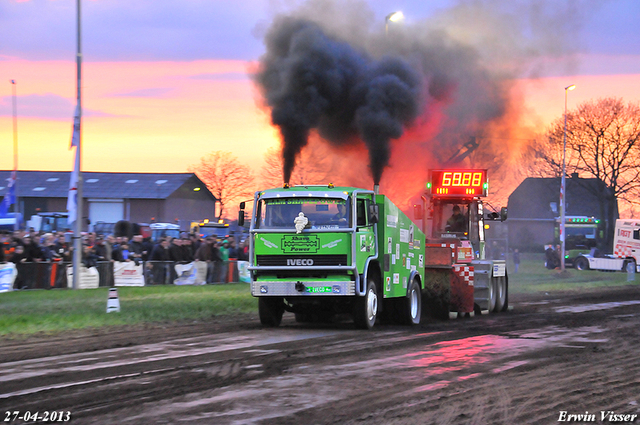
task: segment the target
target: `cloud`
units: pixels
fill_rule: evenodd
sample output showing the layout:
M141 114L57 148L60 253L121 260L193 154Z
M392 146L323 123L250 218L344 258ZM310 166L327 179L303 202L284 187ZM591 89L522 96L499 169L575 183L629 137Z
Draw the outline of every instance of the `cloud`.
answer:
M222 81L249 81L250 77L248 73L234 72L228 72L226 73L206 73L194 75L189 78L192 79L199 80Z
M72 123L75 109L75 102L64 97L52 94L47 94L41 95L33 94L31 95L19 96L17 99L17 112L18 118L35 118L47 120L67 120ZM0 111L6 111L5 116L10 116L12 113L12 104L13 100L11 96L0 97ZM92 110L83 108L83 117L112 117L113 115L107 114L100 111Z
M113 97L132 97L155 98L163 98L174 89L170 88L146 88L124 93L114 94Z

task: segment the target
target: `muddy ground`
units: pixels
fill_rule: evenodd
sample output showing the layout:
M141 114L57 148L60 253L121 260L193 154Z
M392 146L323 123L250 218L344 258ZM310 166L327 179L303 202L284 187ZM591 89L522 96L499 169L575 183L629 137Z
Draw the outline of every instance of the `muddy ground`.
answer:
M445 321L426 319L420 327L378 326L371 332L356 330L350 321L322 324L299 324L287 313L279 329L261 329L256 315L210 322L93 332L78 332L60 337L35 337L24 340L0 340L0 419L10 423L25 423L12 412L39 412L41 423L45 412L69 412L73 424L444 424L556 424L561 419L578 419L569 415L587 415L573 423L638 423L640 411L640 286L567 294L560 293L511 297L511 312ZM631 415L618 422L602 419L609 411Z

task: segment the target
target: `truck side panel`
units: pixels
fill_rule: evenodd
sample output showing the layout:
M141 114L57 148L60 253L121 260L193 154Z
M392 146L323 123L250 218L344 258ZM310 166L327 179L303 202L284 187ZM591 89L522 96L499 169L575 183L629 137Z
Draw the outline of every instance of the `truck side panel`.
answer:
M383 285L383 298L402 297L406 295L409 280L413 272L418 273L422 284L424 275L424 257L425 235L405 214L384 195L377 195L376 200L379 210L378 242L382 259Z

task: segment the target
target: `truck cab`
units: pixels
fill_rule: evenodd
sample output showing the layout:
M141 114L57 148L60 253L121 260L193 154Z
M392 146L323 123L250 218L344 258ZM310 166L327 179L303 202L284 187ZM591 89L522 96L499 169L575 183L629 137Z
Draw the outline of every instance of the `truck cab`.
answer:
M505 259L486 246L485 227L485 220L507 220L507 208L502 208L500 212L485 213L483 198L487 196L489 187L486 169L439 169L430 171L425 193L422 197L422 206L415 211L421 217L426 238L425 290L429 298L437 303L432 308L444 315L448 313L469 315L477 312L504 311L508 308L508 279ZM448 282L447 290L442 290L442 281Z
M419 249L424 246L424 236L397 207L382 195L376 195L374 191L349 187L335 187L331 184L322 186L298 186L264 190L255 194L250 230L250 254L251 294L259 299L259 313L262 324L268 326L278 326L285 310L295 313L297 321L325 320L342 313L350 313L359 328L372 328L379 311L383 311L388 300L413 294L411 300L400 306L402 321L416 323L420 321L420 289L422 264L418 264ZM240 223L245 215L241 206Z
M617 219L615 225L614 248L613 254L600 255L594 250L588 254L581 254L576 257L575 264L575 269L580 270L625 271L640 272L640 220L630 219Z

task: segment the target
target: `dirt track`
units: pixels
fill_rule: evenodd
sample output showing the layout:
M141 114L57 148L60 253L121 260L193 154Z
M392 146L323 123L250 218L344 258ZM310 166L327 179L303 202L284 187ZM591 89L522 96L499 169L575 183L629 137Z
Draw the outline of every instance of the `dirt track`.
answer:
M383 325L369 332L355 330L350 321L321 325L297 324L289 314L279 329L261 329L255 316L232 322L217 322L98 333L82 333L62 338L35 338L25 341L3 341L0 350L0 415L7 411L70 411L74 424L154 424L161 423L246 424L556 424L561 414L594 414L595 420L581 423L609 423L601 418L601 410L640 415L640 364L637 353L640 336L640 286L580 294L512 298L513 312L444 322L428 320L416 329Z

